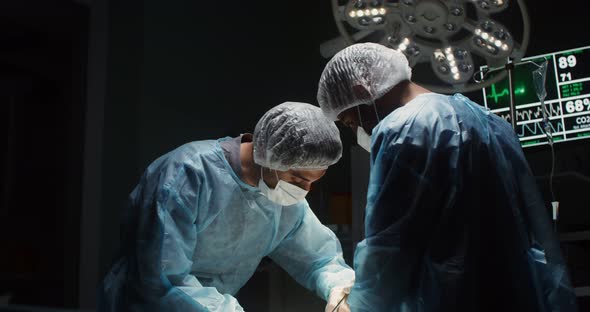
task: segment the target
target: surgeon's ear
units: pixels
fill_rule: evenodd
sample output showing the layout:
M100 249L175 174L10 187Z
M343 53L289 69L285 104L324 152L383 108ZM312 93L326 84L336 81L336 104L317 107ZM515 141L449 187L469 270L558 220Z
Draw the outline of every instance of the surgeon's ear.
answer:
M353 89L354 94L357 99L367 99L371 98L371 94L370 94L369 90L366 89L365 86L361 85L354 85L352 89Z

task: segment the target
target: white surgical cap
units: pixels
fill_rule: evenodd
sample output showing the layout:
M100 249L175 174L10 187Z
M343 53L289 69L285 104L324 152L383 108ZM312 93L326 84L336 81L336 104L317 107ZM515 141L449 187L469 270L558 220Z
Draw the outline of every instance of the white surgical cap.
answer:
M283 171L291 169L308 170L324 169L340 160L342 153L342 144L340 138L339 131L334 122L326 118L320 108L306 103L286 102L271 109L258 121L253 135L254 155L254 163L267 168Z
M369 104L384 95L400 82L411 79L411 70L407 59L403 53L375 43L362 43L349 46L335 55L327 64L320 78L317 98L321 108L326 116L332 120L337 120L338 114L350 108L363 104ZM368 92L355 92L356 86L362 86Z

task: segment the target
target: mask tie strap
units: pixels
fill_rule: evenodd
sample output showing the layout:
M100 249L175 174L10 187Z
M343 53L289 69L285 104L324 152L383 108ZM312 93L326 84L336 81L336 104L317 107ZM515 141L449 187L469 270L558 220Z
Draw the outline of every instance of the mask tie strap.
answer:
M356 106L359 119L359 121L360 127L364 129L361 116L360 109L358 105Z
M380 120L376 107L376 104L373 102L372 101L372 105L374 109L374 111L378 122L379 124Z

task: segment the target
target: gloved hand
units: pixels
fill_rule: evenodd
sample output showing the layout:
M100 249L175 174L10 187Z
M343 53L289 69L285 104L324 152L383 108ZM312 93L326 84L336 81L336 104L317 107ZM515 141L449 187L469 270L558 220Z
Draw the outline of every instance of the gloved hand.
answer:
M347 297L350 292L352 285L344 287L336 287L331 290L329 296L325 310L325 312L350 312L350 308L347 302ZM336 305L338 308L335 311ZM338 305L341 300L342 300L339 306Z

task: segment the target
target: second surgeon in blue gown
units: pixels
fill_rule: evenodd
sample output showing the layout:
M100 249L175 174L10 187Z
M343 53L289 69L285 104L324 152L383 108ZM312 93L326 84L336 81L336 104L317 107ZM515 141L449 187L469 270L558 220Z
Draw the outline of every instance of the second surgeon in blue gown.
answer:
M396 311L546 311L576 311L575 298L558 244L552 233L546 206L538 190L514 131L507 122L461 95L448 96L433 93L411 82L411 70L405 57L401 52L376 44L366 43L350 46L337 54L327 65L320 79L318 101L325 114L333 120L338 120L356 130L358 143L371 153L371 167L365 220L366 238L357 247L354 260L356 280L348 299L351 311L383 312Z
M331 298L340 293L337 289L352 285L355 273L344 263L340 244L334 233L320 223L304 198L312 182L320 178L328 167L340 159L342 148L337 128L334 123L326 119L319 108L308 104L288 102L271 109L258 122L253 136L248 134L232 139L199 141L186 144L153 161L130 196L130 204L123 221L123 253L104 280L101 290L99 311L212 311L221 312L244 311L234 296L252 275L263 257L268 256L283 268L302 285L313 291L322 299L334 301L342 298Z

